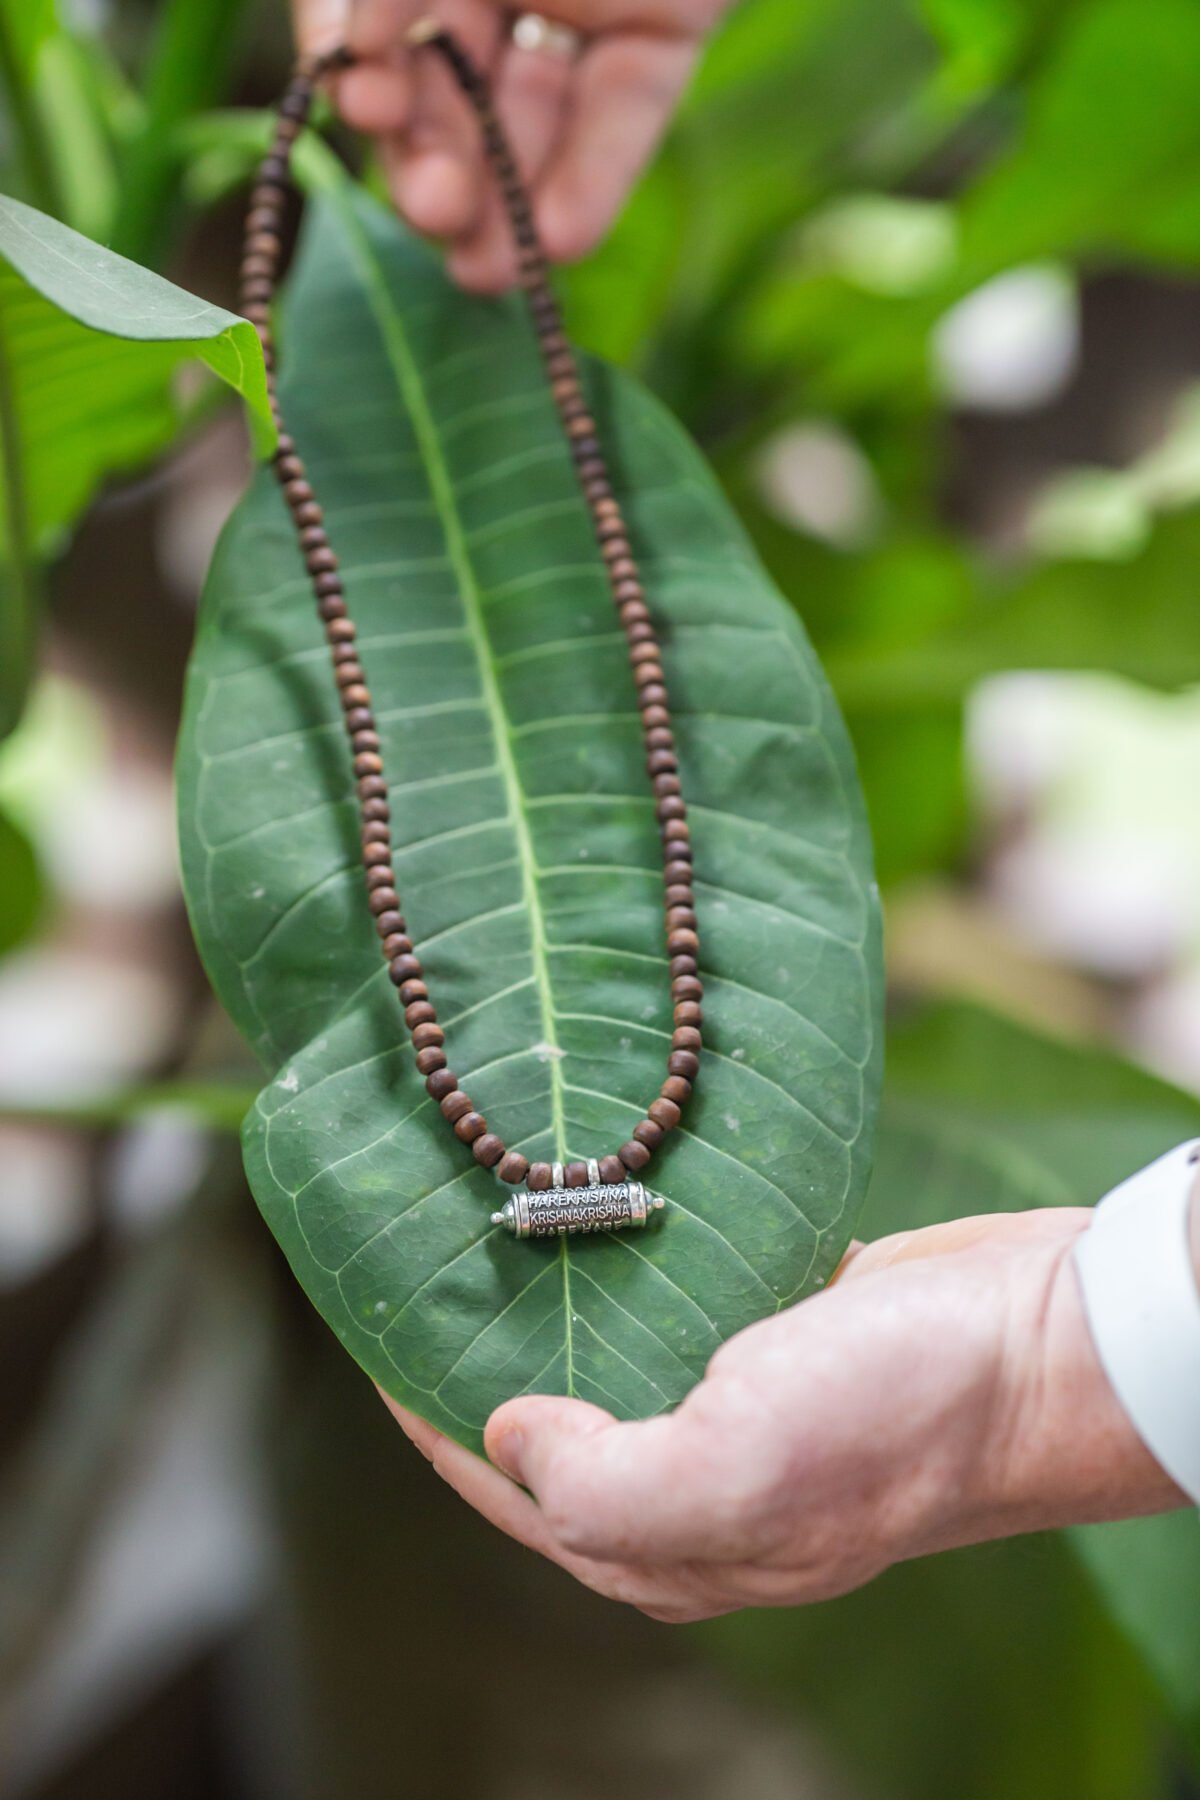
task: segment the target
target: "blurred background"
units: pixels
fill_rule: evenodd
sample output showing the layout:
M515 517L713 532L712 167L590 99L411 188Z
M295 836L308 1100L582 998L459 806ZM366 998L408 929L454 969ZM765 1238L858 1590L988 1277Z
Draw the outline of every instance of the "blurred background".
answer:
M1029 1539L895 1570L860 1595L803 1613L750 1614L681 1632L615 1609L497 1537L440 1487L295 1289L243 1185L235 1135L256 1071L211 997L189 941L176 875L170 763L194 608L214 539L248 472L244 422L224 389L198 384L124 400L125 432L75 430L71 487L23 560L9 541L0 601L0 863L0 1792L43 1800L393 1800L587 1800L617 1791L752 1800L1193 1800L1200 1791L1200 1615L1151 1541L1132 1604L1116 1539ZM668 143L605 249L562 281L576 338L639 371L697 435L828 666L857 743L884 885L901 1085L934 1099L973 1067L1064 1152L1092 1116L1151 1155L1167 1115L1188 1127L1200 1081L1200 15L1193 0L743 0L712 49ZM0 186L212 300L232 304L243 183L291 54L283 0L0 0ZM970 1171L909 1138L909 1188L879 1179L869 1232L983 1204ZM72 419L71 371L46 362L37 395L45 430ZM46 605L36 678L18 721L28 617ZM905 1055L903 1026L933 1003L944 1027Z

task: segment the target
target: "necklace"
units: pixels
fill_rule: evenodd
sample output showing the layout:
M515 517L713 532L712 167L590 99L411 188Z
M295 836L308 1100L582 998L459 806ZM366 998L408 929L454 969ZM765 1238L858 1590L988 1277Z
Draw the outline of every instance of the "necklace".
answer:
M553 398L607 573L614 605L627 640L662 848L666 945L674 1021L665 1081L628 1141L612 1154L584 1161L532 1163L491 1131L448 1065L444 1036L403 914L393 872L389 801L379 732L338 565L325 528L323 513L279 409L270 310L280 265L282 209L290 183L290 150L307 121L319 80L354 62L346 49L300 60L278 108L275 132L252 189L240 275L240 310L256 327L263 349L271 409L279 435L273 467L292 518L326 635L350 749L360 817L367 903L427 1091L460 1141L504 1182L520 1189L491 1219L519 1237L545 1237L643 1226L663 1202L635 1179L680 1116L698 1074L702 1014L690 839L659 646L621 513L553 291L529 203L491 100L488 83L452 35L425 20L411 30L408 41L442 56L477 115L488 164L498 184L518 251L519 276Z

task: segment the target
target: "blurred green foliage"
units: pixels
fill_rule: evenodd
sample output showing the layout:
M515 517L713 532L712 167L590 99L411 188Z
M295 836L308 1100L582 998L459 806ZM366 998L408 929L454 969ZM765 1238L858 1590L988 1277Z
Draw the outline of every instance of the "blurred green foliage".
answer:
M945 500L954 472L954 417L938 370L937 337L949 311L995 276L1036 264L1073 286L1114 267L1181 279L1200 272L1200 8L1183 0L741 0L721 32L664 148L606 245L563 279L573 331L589 347L639 368L705 446L773 576L801 611L838 690L857 744L885 885L962 868L973 825L962 776L962 707L974 683L994 670L1105 668L1168 689L1200 677L1194 592L1200 557L1200 473L1185 453L1169 469L1077 471L1043 515L1043 529L1003 563L955 519ZM1200 1752L1200 1525L1184 1516L1073 1534L1070 1544L1012 1544L896 1571L862 1594L803 1615L743 1616L705 1629L705 1641L748 1679L817 1718L882 1795L1152 1798L1169 1791L1162 1716L1139 1668L1149 1671ZM96 34L66 26L53 0L0 0L4 188L75 227L161 265L246 168L262 139L258 117L214 111L236 58L239 0L175 0L151 14L121 8L123 64ZM875 1189L874 1231L982 1209L1088 1199L1196 1125L1196 1104L1103 1054L1053 1046L988 1015L955 1009L897 1019ZM833 428L864 462L879 498L871 524L852 545L827 543L784 518L762 481L762 454L788 429L813 419ZM139 401L126 393L121 431L93 440L91 474L61 489L59 542L103 476L160 452L180 427L158 370ZM11 544L0 671L20 667L50 542L29 541L10 404L1 437ZM0 949L30 930L42 902L23 832L0 817ZM193 1111L227 1126L232 1093L190 1089ZM0 311L0 402L11 357L9 314Z

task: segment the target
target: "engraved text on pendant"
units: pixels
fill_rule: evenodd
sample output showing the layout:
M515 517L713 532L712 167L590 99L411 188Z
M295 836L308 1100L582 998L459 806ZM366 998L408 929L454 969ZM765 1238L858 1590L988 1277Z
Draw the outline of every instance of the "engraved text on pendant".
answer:
M493 1224L501 1224L517 1238L537 1238L645 1227L649 1214L663 1206L662 1198L649 1194L640 1182L595 1183L579 1187L556 1186L539 1191L518 1191L491 1218Z

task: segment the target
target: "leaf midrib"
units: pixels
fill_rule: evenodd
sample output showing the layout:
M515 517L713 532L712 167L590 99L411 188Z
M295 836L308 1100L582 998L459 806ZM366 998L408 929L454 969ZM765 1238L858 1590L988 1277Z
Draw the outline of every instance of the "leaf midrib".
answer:
M512 743L512 723L485 647L489 642L481 591L473 566L468 535L460 514L437 426L400 314L394 305L365 232L339 184L325 190L337 209L363 278L368 304L379 326L384 351L409 414L423 460L468 624L485 706L495 738L498 765L519 856L523 897L529 913L532 969L538 1001L543 1043L549 1048L551 1114L556 1158L566 1158L564 1094L559 1043L546 950L545 920L536 878L533 845ZM567 1390L575 1393L569 1257L565 1238L560 1245Z

